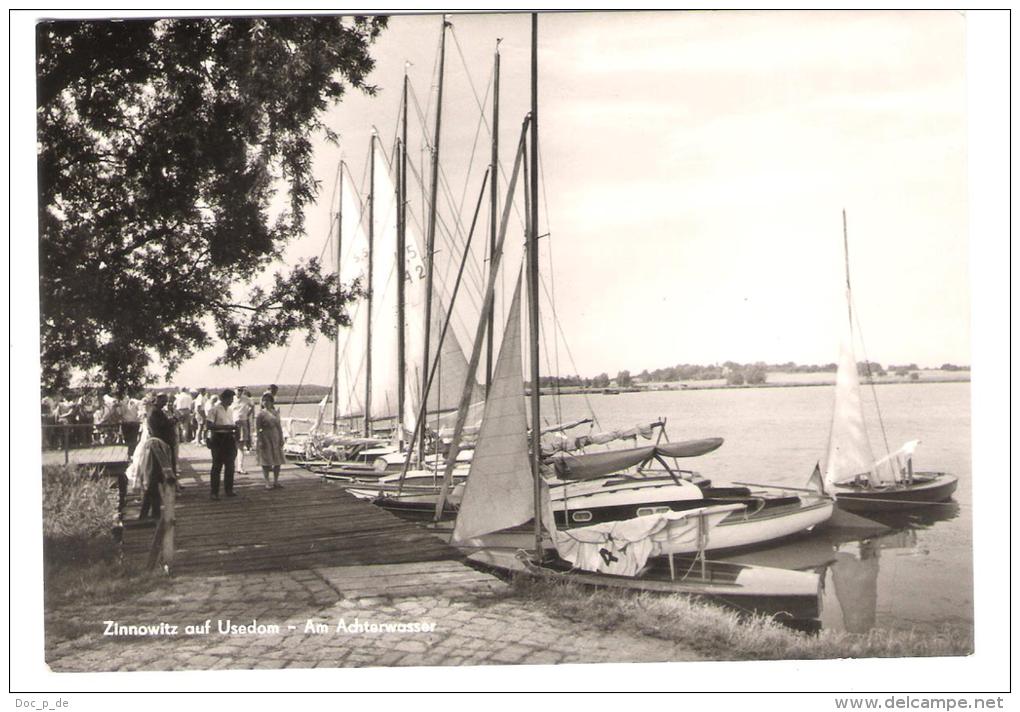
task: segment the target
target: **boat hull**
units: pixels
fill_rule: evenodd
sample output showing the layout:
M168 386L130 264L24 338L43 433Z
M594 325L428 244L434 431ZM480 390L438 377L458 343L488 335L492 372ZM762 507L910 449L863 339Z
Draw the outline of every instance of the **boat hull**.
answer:
M756 512L737 511L730 514L708 533L705 551L722 554L767 545L810 530L832 517L835 505L831 497L803 496L796 502L762 509ZM457 547L475 551L486 548L515 550L534 548L534 524L530 522L518 527L488 534L471 541L470 545ZM698 542L694 540L674 542L671 546L663 547L662 554L686 555L699 553ZM428 527L449 542L453 526L452 516L446 521L428 523ZM552 541L544 537L545 546L552 547ZM701 507L710 506L709 502L700 502Z
M958 481L956 477L943 473L916 473L912 484L900 484L884 488L856 487L837 483L833 489L839 509L855 513L884 512L899 511L934 505L950 500L957 487Z

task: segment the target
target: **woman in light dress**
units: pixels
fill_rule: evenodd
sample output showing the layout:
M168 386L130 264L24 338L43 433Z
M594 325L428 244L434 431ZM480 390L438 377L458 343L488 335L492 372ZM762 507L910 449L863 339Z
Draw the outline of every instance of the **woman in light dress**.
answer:
M267 489L281 488L279 481L280 467L285 461L283 450L283 436L281 420L278 412L275 408L275 402L271 393L267 391L261 398L261 407L256 420L257 442L257 459L262 468ZM270 482L270 472L274 477Z

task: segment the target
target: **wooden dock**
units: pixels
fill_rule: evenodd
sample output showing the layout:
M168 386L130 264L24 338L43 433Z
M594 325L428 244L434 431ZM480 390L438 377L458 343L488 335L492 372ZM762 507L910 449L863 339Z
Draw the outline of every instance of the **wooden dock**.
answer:
M208 464L192 456L181 467L185 489L177 495L174 574L213 574L304 569L324 567L414 563L449 560L462 561L464 556L427 532L345 492L339 485L292 467L281 478L282 489L266 490L260 474L238 475L235 482L236 497L211 500L208 482ZM123 555L144 564L156 527L137 522L138 505L130 502L124 517ZM249 471L258 469L249 461Z

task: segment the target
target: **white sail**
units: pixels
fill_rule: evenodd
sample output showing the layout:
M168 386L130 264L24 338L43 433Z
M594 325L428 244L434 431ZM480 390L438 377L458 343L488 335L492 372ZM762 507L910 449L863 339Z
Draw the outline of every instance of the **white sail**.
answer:
M837 374L835 401L825 468L825 482L830 485L838 481L859 475L867 475L874 485L879 483L874 473L874 456L867 433L861 401L860 388L855 357L851 343L847 339L841 345Z
M484 412L484 416L453 535L453 541L462 541L527 522L534 517L534 499L527 433L522 364L520 325L520 296L521 278L519 274L510 308L506 327Z
M343 334L337 371L338 393L337 414L345 417L363 414L365 393L365 362L368 315L367 300L361 299L350 307L351 325ZM339 271L341 282L347 285L358 279L364 289L368 289L368 240L363 221L363 210L345 170L341 178L344 182L341 203L341 250Z
M373 217L374 221L373 243L371 376L372 375L370 412L373 420L398 416L398 357L397 348L398 334L397 283L401 276L397 268L397 207L394 183L382 150L375 150L374 155Z
M424 252L420 236L409 222L406 232L406 247L405 328L407 369L404 426L409 431L414 429L421 402L421 395L428 372L421 366L424 349L424 322L426 295L425 266L421 256ZM427 414L448 413L457 409L467 375L468 365L464 350L451 323L440 348L439 342L449 311L449 301L437 281L433 295L430 324L430 361L440 354L439 364L429 393ZM475 393L473 401L480 401L483 395L476 381L473 385ZM428 425L435 431L440 427L434 418L429 418ZM477 421L468 420L469 424L477 425Z
M403 420L403 430L413 431L427 372L422 365L424 350L424 319L426 303L426 269L421 238L409 220L406 227L403 275L397 271L397 205L394 179L383 153L377 150L375 169L375 225L373 250L372 397L372 419L398 416L398 279L404 278L405 394ZM452 327L447 333L441 350L440 365L429 396L429 413L456 409L467 373L467 360ZM430 333L430 360L435 358L447 311L447 303L439 289L433 294Z

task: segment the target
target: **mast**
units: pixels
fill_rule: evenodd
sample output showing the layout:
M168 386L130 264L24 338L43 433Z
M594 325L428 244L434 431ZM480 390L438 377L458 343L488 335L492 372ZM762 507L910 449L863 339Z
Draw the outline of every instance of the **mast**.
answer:
M847 229L846 211L844 207L842 211L843 233L846 282L846 292L848 315L850 325L851 335L853 331L853 325L850 276Z
M369 201L368 252L368 283L369 287L367 301L368 315L366 333L366 392L364 408L364 434L366 438L371 436L371 427L370 423L371 411L372 365L372 351L373 293L372 286L373 282L374 254L374 217L375 195L375 151L376 135L374 130L370 140L370 178Z
M492 256L496 247L498 224L498 165L499 143L499 88L500 62L499 45L501 40L497 38L494 65L494 79L492 141L490 171L492 178L491 186L490 219L490 240L489 251L491 272ZM491 387L493 363L494 319L494 303L487 314L486 390L487 396Z
M464 387L457 413L457 417L449 450L447 454L443 478L435 510L435 521L441 518L447 494L450 490L468 409L470 405L472 389L471 385L476 376L480 362L485 333L486 321L480 317L475 334ZM507 198L504 205L496 249L490 258L493 264L488 276L481 313L486 314L494 298L495 284L500 262L503 256L503 249L512 206L512 200L521 168L526 159L525 150L527 133L530 120L528 115L522 125L520 139L515 155L514 164L507 190Z
M538 90L537 49L538 13L532 13L531 78L531 125L530 160L531 172L529 189L530 197L527 242L527 268L529 291L529 318L531 393L531 465L534 484L534 519L536 555L541 559L541 516L540 439L541 431L540 408L539 345L539 326L538 221Z
M397 343L397 360L398 366L397 389L397 408L398 442L403 444L404 434L404 413L406 361L405 344L406 232L406 166L408 84L407 67L405 63L402 100L402 136L398 144L399 159L396 191L397 195L397 249L396 262L398 279L397 284L397 320L398 324Z
M341 272L342 242L343 190L343 173L344 163L341 159L339 173L337 225L336 272L337 287L342 289ZM338 406L340 393L339 374L340 347L339 342L339 324L337 324L337 332L334 338L334 358L332 424L332 432L337 433L339 410Z
M445 31L448 23L444 14L442 21L438 83L436 117L431 168L430 203L429 220L426 247L426 268L423 372L427 371L430 359L431 318L434 264L435 233L437 216L437 202L440 138L441 134L442 101L445 58ZM420 462L424 462L425 454L425 429L422 427L419 443ZM423 385L422 402L427 403L428 394Z

